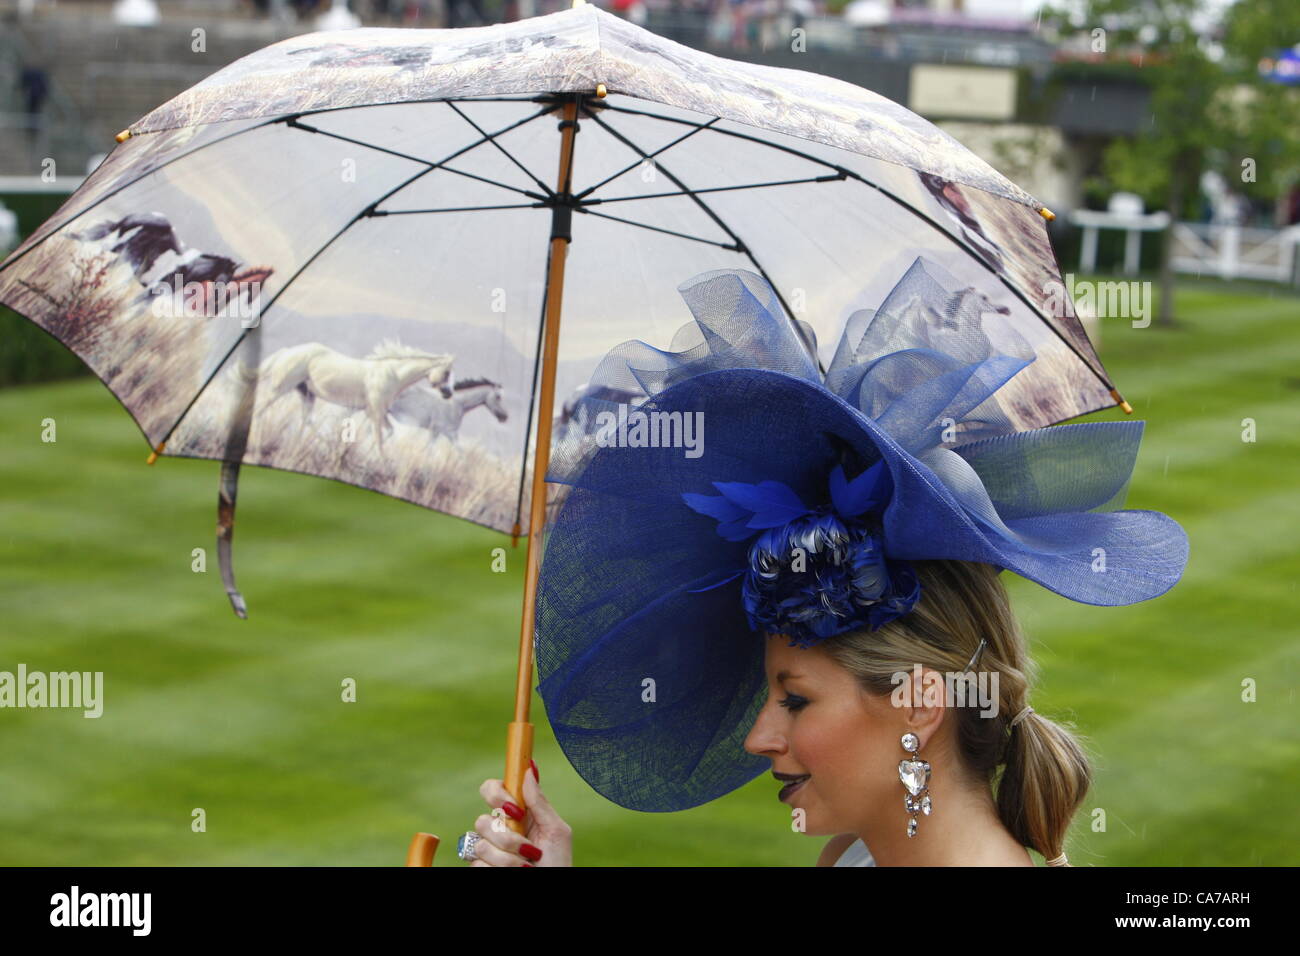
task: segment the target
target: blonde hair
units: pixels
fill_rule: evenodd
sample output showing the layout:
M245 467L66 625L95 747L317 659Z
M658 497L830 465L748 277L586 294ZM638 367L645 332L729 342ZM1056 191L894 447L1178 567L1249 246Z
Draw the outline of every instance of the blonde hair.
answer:
M894 692L896 672L911 672L914 664L941 672L963 672L984 638L987 642L973 670L998 673L998 715L994 718L981 717L977 706L955 707L957 747L968 772L995 789L999 819L1020 843L1054 862L1062 857L1067 829L1091 786L1092 771L1078 738L1069 729L1032 710L1013 727L1010 721L1026 707L1037 669L1027 653L1025 643L997 568L987 564L950 560L911 561L920 581L921 597L910 612L872 631L860 629L825 640L821 646L871 694L884 697Z

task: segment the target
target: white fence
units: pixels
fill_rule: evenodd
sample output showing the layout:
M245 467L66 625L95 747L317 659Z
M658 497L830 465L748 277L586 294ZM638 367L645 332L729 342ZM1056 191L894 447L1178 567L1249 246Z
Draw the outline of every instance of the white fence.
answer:
M1172 263L1176 272L1216 276L1227 279L1238 277L1288 283L1297 281L1297 248L1300 244L1300 224L1277 230L1226 225L1179 222L1173 224L1171 238L1173 242Z

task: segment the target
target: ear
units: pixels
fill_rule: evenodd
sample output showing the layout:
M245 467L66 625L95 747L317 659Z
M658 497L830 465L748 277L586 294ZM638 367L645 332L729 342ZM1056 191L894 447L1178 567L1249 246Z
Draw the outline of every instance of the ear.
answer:
M943 720L947 709L946 683L942 672L926 668L914 668L907 678L911 698L906 700L902 709L907 730L915 734L921 740L921 750L932 740Z

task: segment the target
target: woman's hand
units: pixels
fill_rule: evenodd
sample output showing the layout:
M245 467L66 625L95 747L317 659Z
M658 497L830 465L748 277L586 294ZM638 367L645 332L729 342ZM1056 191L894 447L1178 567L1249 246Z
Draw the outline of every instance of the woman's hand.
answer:
M572 830L551 806L542 792L533 766L524 775L523 796L528 808L522 812L499 779L488 779L480 786L480 794L495 812L480 815L475 822L475 830L481 838L475 845L473 866L572 866ZM526 836L514 832L506 823L505 816L517 819L520 812L524 814Z

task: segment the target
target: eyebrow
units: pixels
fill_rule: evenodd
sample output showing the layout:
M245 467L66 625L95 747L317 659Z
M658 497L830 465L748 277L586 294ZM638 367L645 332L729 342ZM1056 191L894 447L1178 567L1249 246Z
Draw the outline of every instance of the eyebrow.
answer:
M776 678L777 682L783 682L788 678L800 678L804 675L798 674L794 674L783 670L777 674Z

